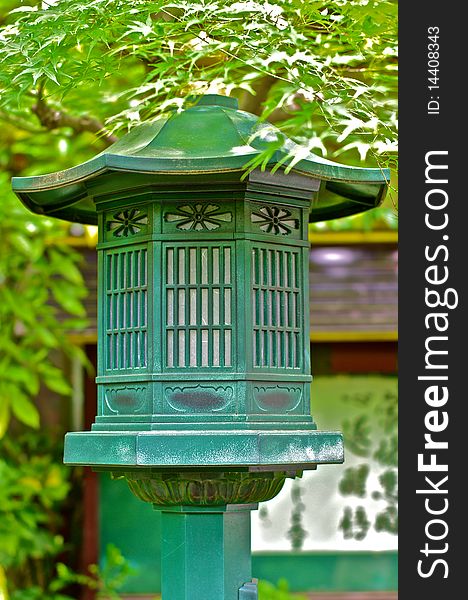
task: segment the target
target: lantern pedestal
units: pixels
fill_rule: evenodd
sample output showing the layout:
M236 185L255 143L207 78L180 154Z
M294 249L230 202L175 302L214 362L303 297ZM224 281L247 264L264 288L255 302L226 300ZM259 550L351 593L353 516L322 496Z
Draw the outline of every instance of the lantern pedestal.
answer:
M65 436L64 462L71 465L87 465L100 469L106 467L108 471L115 471L120 468L135 468L140 472L141 468L206 467L263 467L274 466L273 471L285 467L289 470L300 470L314 468L319 464L340 464L343 459L343 439L341 433L311 429L286 429L286 422L284 429L226 431L206 428L205 432L180 430L143 432L133 431L110 431L72 432Z
M251 583L250 526L250 511L257 508L257 504L206 507L194 506L180 506L162 509L162 597L173 600L255 600L257 596L255 583Z

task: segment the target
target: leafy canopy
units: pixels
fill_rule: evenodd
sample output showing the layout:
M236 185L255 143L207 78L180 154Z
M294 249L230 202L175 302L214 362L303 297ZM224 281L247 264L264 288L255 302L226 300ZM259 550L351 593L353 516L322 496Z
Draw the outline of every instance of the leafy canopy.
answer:
M332 154L350 152L350 160L369 159L380 164L389 164L394 156L396 145L396 3L389 0L340 0L328 1L278 0L271 2L249 1L85 0L42 0L29 4L9 0L12 10L4 16L0 36L0 107L6 117L23 123L37 124L37 115L44 126L54 126L54 117L42 105L60 112L55 121L59 126L71 118L91 117L115 133L173 107L180 107L188 95L215 91L238 96L242 107L272 120L307 149Z

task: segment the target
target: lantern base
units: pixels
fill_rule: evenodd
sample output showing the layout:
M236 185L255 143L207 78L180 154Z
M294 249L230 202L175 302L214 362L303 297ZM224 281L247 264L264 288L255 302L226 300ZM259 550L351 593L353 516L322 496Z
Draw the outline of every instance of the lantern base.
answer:
M251 467L255 466L274 469L286 465L300 465L301 469L314 467L319 464L342 463L344 458L342 433L335 432L308 430L280 431L276 430L262 431L249 430L239 431L159 431L143 432L125 431L105 432L97 431L68 433L65 438L64 463L72 465L86 465L104 468L123 467L198 467L202 466Z
M218 507L225 505L240 505L265 502L273 498L280 492L287 477L303 476L301 471L255 471L257 472L215 469L187 470L172 469L158 470L151 468L111 472L113 478L122 478L126 480L132 493L141 500L152 504L157 510L163 507L178 506Z

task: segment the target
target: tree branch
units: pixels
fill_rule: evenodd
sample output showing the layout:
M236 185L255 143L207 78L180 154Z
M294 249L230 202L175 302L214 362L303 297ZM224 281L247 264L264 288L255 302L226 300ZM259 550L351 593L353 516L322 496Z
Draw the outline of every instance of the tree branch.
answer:
M116 136L110 133L105 129L104 124L97 119L89 116L84 116L76 117L68 114L62 110L58 110L48 105L45 100L42 93L41 87L36 96L37 100L36 104L32 106L32 111L37 117L42 126L50 130L66 127L73 129L77 133L87 131L95 134L107 144L109 145L119 140Z
M13 114L8 114L3 111L0 111L0 120L8 124L18 128L29 133L36 134L41 133L41 129L39 127L35 126L24 119Z
M276 79L272 76L268 75L262 77L253 83L252 87L257 94L253 95L249 92L245 91L242 95L240 103L243 110L259 115L261 112L261 106L266 99L271 88L276 81Z

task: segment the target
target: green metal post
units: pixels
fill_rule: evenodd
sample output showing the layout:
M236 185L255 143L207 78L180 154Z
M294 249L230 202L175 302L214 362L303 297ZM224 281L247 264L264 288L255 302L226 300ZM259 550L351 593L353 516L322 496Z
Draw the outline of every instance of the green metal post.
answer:
M230 505L223 507L207 507L185 506L166 508L162 512L162 595L164 600L239 600L257 597L238 591L251 581L250 530L250 510L257 508L253 505Z

